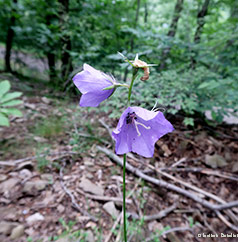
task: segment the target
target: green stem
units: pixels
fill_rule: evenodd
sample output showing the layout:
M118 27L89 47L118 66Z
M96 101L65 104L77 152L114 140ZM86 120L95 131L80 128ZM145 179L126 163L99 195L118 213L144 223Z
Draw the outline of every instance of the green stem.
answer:
M131 97L132 89L134 81L135 80L137 76L138 68L133 68L133 74L129 89L128 96L128 103L130 106L130 101Z
M124 228L124 242L127 242L127 236L126 221L126 186L125 181L126 165L126 154L124 154L123 157L123 216L124 222L123 220Z

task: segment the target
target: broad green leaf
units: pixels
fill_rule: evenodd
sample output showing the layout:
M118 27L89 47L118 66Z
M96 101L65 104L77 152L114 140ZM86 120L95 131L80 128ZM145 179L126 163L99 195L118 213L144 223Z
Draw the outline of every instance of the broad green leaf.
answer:
M13 108L0 108L0 112L5 114L6 115L13 115L18 117L22 117L22 113L19 109Z
M2 104L1 105L2 107L13 106L21 104L23 102L20 100L11 100Z
M209 86L209 82L204 82L198 86L198 90L199 89L207 88Z
M7 80L0 82L0 98L6 93L10 90L10 82Z
M13 93L8 93L3 96L1 100L0 98L0 103L3 103L16 98L20 97L22 94L21 92L11 92Z
M4 114L0 113L0 125L3 126L9 126L9 120L8 119Z

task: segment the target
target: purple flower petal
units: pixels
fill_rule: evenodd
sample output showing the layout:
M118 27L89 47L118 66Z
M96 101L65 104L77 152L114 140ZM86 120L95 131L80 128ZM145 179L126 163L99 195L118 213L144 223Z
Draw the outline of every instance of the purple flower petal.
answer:
M145 157L153 157L154 151L154 146L157 140L166 134L173 131L173 127L170 122L165 119L163 113L150 111L139 107L128 107L123 113L120 119L115 131L113 131L112 135L116 142L116 146L115 148L117 154L124 154L131 151L136 153Z
M74 76L73 81L76 86L83 95L82 96L80 101L80 105L83 106L90 106L95 107L99 105L100 103L106 99L113 93L114 89L106 90L102 90L105 88L113 85L114 81L113 78L95 69L89 65L88 64L84 64L83 69L84 70Z
M109 89L111 90L105 90L102 92L94 91L96 92L90 92L83 94L80 100L80 106L85 107L96 107L103 101L109 97L113 93L113 89Z

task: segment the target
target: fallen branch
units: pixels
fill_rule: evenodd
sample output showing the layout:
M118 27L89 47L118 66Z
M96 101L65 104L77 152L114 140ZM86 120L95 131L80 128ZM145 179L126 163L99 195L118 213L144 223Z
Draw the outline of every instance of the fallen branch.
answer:
M126 169L137 176L141 177L142 178L147 181L159 186L181 194L199 203L205 207L213 211L217 211L226 209L238 206L238 201L234 201L229 203L227 203L220 205L216 205L209 202L201 198L190 191L188 191L170 183L163 181L164 180L154 178L146 175L142 172L136 168L127 163L126 164ZM107 155L118 164L118 165L123 166L123 160L119 157L106 148L101 147L97 145L97 149Z
M97 196L88 194L85 194L86 197L94 200L107 201L111 201L116 202L123 203L123 199L118 197L101 196ZM131 204L132 202L131 200L127 199L126 198L126 203Z
M211 198L216 201L224 205L225 204L227 204L224 200L217 196L213 194L203 190L195 186L181 180L167 173L163 172L159 169L156 169L154 166L150 165L145 165L148 167L159 174L168 178L176 182L181 184L186 187L193 190L210 198ZM236 223L238 222L237 217L231 210L226 210L228 211L225 211L230 218L231 218L234 223ZM233 208L233 210L237 210L237 208Z
M176 228L172 228L166 231L159 235L157 235L156 234L156 238L164 236L167 234L175 232L188 231L193 232L193 229L189 227L174 227ZM154 241L155 237L155 235L153 236L152 236L146 239L145 242Z
M115 141L114 140L112 136L112 131L110 127L101 119L99 119L100 124L106 129L109 134L109 135L111 139L113 145Z
M208 169L194 167L184 168L174 168L173 166L171 167L158 169L161 171L174 172L187 172L200 173L208 175L212 175L236 181L238 181L238 177L236 176L231 175L226 173L219 173L219 172Z
M238 232L238 227L230 223L219 211L215 211L217 215L220 219L222 222L223 222L230 228L237 232Z
M64 156L76 154L80 154L78 152L68 151L66 152L56 152L48 154L41 154L34 156L28 157L21 159L10 161L12 160L8 161L0 161L0 165L5 166L15 166L19 164L20 163L32 160L37 160L35 159L47 156L62 156L60 157Z
M136 220L143 219L145 221L149 221L158 220L166 216L175 209L176 209L177 205L176 203L171 206L163 210L161 210L158 214L150 215L146 215L142 217L141 217L134 213L127 213L134 219L138 219Z

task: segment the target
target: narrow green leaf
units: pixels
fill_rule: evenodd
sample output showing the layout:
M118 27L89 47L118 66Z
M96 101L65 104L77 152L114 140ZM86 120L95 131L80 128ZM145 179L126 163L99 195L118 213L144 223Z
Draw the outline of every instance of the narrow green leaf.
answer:
M3 126L8 126L9 128L9 120L8 119L4 114L0 113L0 125Z
M13 106L17 105L22 104L22 101L20 100L11 100L2 104L1 105L2 107Z
M22 94L21 92L11 92L13 93L8 93L4 95L0 101L0 103L3 103L16 98L20 97Z
M0 108L0 112L5 114L6 115L13 115L18 117L22 117L22 112L19 110L15 108Z
M0 82L0 98L6 93L10 90L10 82L7 80Z

